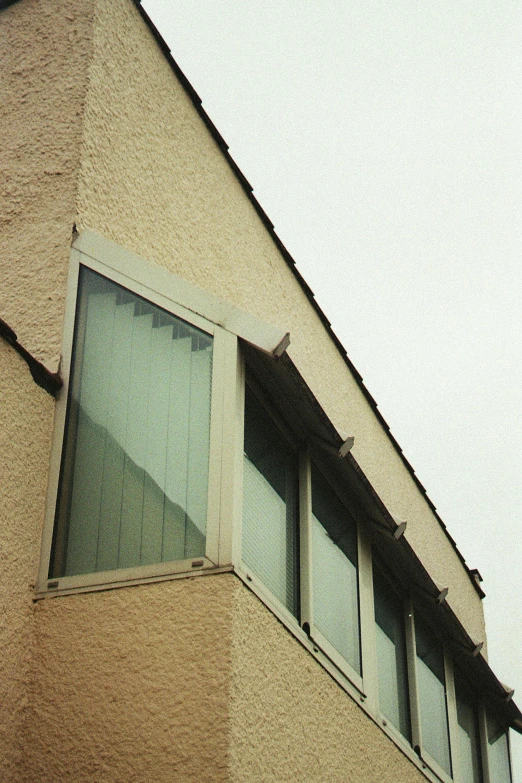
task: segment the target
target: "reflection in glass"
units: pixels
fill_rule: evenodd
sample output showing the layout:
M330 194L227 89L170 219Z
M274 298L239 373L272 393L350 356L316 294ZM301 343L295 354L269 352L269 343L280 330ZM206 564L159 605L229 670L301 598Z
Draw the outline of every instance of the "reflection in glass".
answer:
M76 575L201 556L205 554L213 338L91 270L81 267L71 381L50 576Z
M381 713L410 741L411 739L406 652L403 606L375 566L373 573L378 675L379 705Z
M243 485L243 525L242 556L245 563L283 604L297 617L299 596L298 587L298 531L297 527L298 467L296 456L262 406L247 388L245 408L244 474Z
M314 625L356 672L361 672L357 570L357 535L356 526L343 505L320 473L313 467L312 474L312 569L313 611Z
M451 776L451 766L445 688L444 663L442 648L436 639L419 617L415 615L415 632L417 663L417 679L422 741L422 746L447 773Z

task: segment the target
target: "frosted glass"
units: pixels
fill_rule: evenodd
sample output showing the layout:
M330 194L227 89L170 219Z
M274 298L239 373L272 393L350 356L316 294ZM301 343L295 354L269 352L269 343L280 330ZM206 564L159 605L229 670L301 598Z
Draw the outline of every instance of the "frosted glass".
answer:
M51 576L79 574L201 556L205 553L212 359L212 338L152 304L84 267L81 273L71 383Z
M442 650L438 642L421 620L416 615L415 622L417 657L417 680L421 727L422 743L423 747L446 772L451 776L451 766L445 689L444 666Z
M245 455L244 460L242 557L244 562L266 586L294 615L298 616L297 503L297 458L280 434L275 425L251 393L247 391L245 411Z
M376 645L378 672L379 705L382 713L407 739L411 740L406 653L403 608L401 604L377 570L374 567L374 598L376 629Z
M490 778L490 783L511 783L512 780L510 766L509 748L507 731L501 728L494 719L488 716L488 755Z
M480 754L480 744L478 718L476 709L468 695L456 682L456 692L457 714L461 776L463 783L483 783Z
M312 475L312 566L313 624L341 655L357 672L361 673L357 568L357 541L355 524L328 484L314 468Z

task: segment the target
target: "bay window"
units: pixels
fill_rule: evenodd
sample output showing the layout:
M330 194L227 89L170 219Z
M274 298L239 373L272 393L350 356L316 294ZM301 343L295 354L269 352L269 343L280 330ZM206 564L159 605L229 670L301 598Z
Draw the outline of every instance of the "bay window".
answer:
M475 654L459 622L439 606L442 595L403 538L404 526L395 522L349 452L351 439L342 439L287 355L288 333L265 324L89 232L83 232L73 253L64 360L66 391L57 402L57 434L50 473L48 509L38 590L41 597L135 581L176 577L197 571L228 570L243 579L301 642L421 769L432 768L439 780L460 783L511 783L507 725L518 719L516 707L508 714L496 679L481 672L497 711L487 717L460 673ZM439 638L433 631L432 610L450 632ZM456 649L461 669L450 664Z

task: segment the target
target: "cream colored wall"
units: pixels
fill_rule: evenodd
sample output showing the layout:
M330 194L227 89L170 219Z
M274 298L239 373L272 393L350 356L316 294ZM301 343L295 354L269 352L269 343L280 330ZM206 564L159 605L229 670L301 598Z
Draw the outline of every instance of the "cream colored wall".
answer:
M29 705L27 690L30 681L31 655L34 648L34 582L38 564L52 427L54 403L51 397L34 383L25 362L4 342L0 340L0 549L1 586L0 593L0 781L16 780L15 774L24 750L23 729Z
M33 685L30 698L36 708L26 734L26 760L22 782L65 781L69 783L204 783L228 782L228 714L231 636L232 576L223 575L173 581L42 601L37 604Z
M93 0L74 2L67 0L23 0L0 12L0 124L3 130L0 151L0 315L17 333L22 344L53 371L57 371L60 354L66 278L72 229L76 214L76 195L83 107L86 89L87 62L91 51Z
M452 586L451 603L474 636L483 637L482 608L467 576L313 311L130 0L22 0L0 14L1 122L0 166L4 174L0 212L0 314L17 332L22 343L54 371L58 365L72 223L90 228L292 333L291 355L336 425L357 435L355 456L391 510L409 518L408 537L435 578ZM345 694L234 577L225 575L52 599L33 605L31 589L38 563L54 406L52 399L34 384L22 360L0 340L2 442L2 538L7 552L0 645L11 651L0 660L4 778L15 781L164 781L259 780L261 765L269 780L293 780L284 764L287 740L293 742L291 770L312 770L317 781L323 768L334 781L356 766L370 780L417 780L419 776ZM270 729L261 705L276 717ZM304 738L312 737L315 746L305 748Z
M237 581L234 592L233 635L232 640L231 743L230 782L238 783L273 783L301 781L308 783L345 783L350 780L359 783L416 783L427 780L424 776L355 703L252 593Z
M79 193L78 226L88 227L264 319L291 331L290 354L337 428L356 436L354 455L391 512L408 520L407 537L433 577L450 588L449 602L474 638L485 638L482 604L452 547L431 512L288 267L282 261L273 242L177 80L130 0L98 0L94 41L95 53L91 68L86 108Z

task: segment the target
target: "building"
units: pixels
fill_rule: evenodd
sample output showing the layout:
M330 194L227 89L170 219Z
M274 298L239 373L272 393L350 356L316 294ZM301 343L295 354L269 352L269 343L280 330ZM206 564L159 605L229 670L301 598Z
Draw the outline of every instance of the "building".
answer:
M139 5L132 0L17 0L0 11L2 58L2 171L1 399L3 600L0 730L3 776L7 781L341 781L499 783L510 781L508 727L522 731L522 715L487 663L479 575L467 566L390 433L372 400L186 80Z

